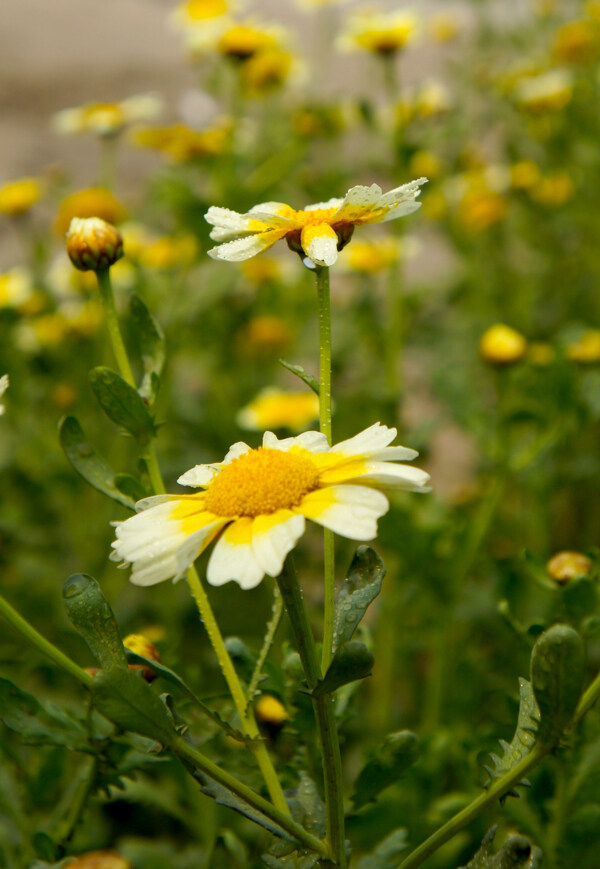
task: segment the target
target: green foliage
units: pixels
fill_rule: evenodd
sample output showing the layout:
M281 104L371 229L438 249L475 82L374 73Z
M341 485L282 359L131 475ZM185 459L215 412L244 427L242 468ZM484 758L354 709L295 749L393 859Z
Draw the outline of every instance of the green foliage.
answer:
M535 744L539 723L539 710L531 683L520 677L519 682L520 695L518 719L516 729L512 740L509 744L504 740L499 740L503 755L493 753L489 756L494 763L494 767L484 767L491 777L488 785L512 770L531 750ZM508 795L518 796L517 792L513 790Z
M350 566L348 575L342 584L336 596L334 619L334 651L351 639L358 625L364 616L368 607L379 593L385 573L385 566L373 548L366 546L361 546L357 550Z
M541 851L530 843L524 836L516 835L510 836L498 852L492 855L491 850L497 829L495 825L487 833L480 848L472 860L460 869L538 869L541 865Z
M338 648L325 675L317 684L311 693L313 697L319 697L333 692L342 686L355 681L363 679L370 675L374 662L374 657L364 643L352 641L346 643Z
M100 666L107 669L114 667L127 669L127 660L114 614L99 585L94 578L85 574L74 574L68 578L63 587L63 600L67 614L72 624L85 640Z
M51 702L41 702L31 694L21 690L8 679L0 678L0 718L7 727L19 734L20 740L29 745L41 745L62 746L72 750L89 750L89 743L86 730L82 722L70 713Z
M135 328L134 332L143 366L143 378L138 391L142 398L152 406L156 400L160 384L160 380L166 360L166 352L164 335L161 328L140 297L132 293L130 300L130 311Z
M156 428L145 401L135 388L129 385L119 374L104 366L99 366L91 370L89 377L91 386L100 405L108 417L117 425L133 436L141 446L146 446L156 434Z
M360 859L357 864L357 869L395 869L402 854L408 848L407 839L407 831L403 828L399 828L391 833L382 841L378 844L373 853Z
M280 359L279 361L282 366L300 379L317 395L319 395L319 384L317 379L300 365L295 365L284 360Z
M531 662L531 682L540 713L537 737L541 743L553 746L557 744L564 729L571 721L582 691L585 669L585 653L583 643L578 633L568 625L555 625L537 639L532 653Z
M396 733L389 734L379 748L369 759L359 774L356 780L352 797L353 807L355 811L376 799L382 791L398 781L405 772L417 761L419 754L419 744L418 737L410 731L401 731Z
M100 670L94 677L92 694L95 707L107 718L121 729L134 732L153 739L167 747L171 744L176 733L165 706L144 680L127 669Z

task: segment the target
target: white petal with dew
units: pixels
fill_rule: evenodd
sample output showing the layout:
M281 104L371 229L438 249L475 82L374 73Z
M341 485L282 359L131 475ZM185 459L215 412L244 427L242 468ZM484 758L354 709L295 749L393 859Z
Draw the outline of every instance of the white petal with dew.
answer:
M382 492L363 486L345 484L326 488L309 493L303 500L298 509L308 518L342 536L352 540L367 541L374 539L377 534L377 520L389 510L389 501Z
M377 461L365 461L364 466L364 471L349 481L354 480L359 483L409 491L423 491L430 478L429 474L422 470L413 466Z
M210 483L214 477L218 474L220 468L207 464L200 464L187 471L176 480L179 485L194 487L203 487Z
M221 464L224 465L231 463L233 460L250 451L251 447L244 442L240 441L235 443L230 447Z
M274 237L272 232L265 231L248 236L234 239L209 250L208 254L211 258L231 262L241 262L254 256L271 247L280 236Z
M252 549L257 561L265 572L269 575L275 577L281 573L285 559L305 530L305 518L301 515L282 510L270 516L260 516L254 519L252 527ZM280 514L281 518L276 522Z
M351 438L337 444L332 447L332 452L339 454L350 456L369 456L387 447L397 434L397 428L389 428L378 422Z
M308 244L305 251L312 261L318 265L328 267L334 265L338 258L337 243L337 237L324 236L314 236Z
M326 452L329 448L326 435L322 433L313 431L305 432L297 436L280 439L272 432L266 431L263 436L263 447L285 451L289 451L291 447L296 446L314 453Z
M236 581L242 589L251 589L258 585L264 577L264 571L258 562L252 548L251 539L246 542L234 542L237 534L234 526L241 522L251 522L243 519L235 522L227 528L216 543L209 560L207 570L207 582L214 586L220 586L230 581Z

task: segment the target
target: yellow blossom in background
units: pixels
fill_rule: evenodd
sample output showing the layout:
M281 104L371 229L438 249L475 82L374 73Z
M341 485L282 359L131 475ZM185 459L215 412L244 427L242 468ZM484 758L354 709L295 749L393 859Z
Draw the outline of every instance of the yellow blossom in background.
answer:
M162 663L161 655L157 649L147 636L140 634L130 634L123 639L123 646L134 653L157 663ZM129 669L134 672L139 672L144 680L151 683L156 677L156 673L151 667L141 664L129 664Z
M63 300L73 296L95 294L98 289L97 280L93 272L84 272L74 268L65 250L61 251L51 261L45 275L45 281L52 294L56 299ZM121 289L130 289L135 285L137 278L136 270L133 264L125 259L119 259L111 268L111 280L114 287Z
M232 128L231 122L227 119L221 119L211 126L201 130L197 130L180 123L166 127L149 127L132 130L131 142L139 147L155 150L176 163L184 163L203 158L216 156L227 150L230 144Z
M19 308L28 303L31 299L34 291L32 277L28 270L20 266L16 266L3 273L0 273L0 308Z
M566 347L567 357L573 361L585 364L594 364L600 362L600 330L596 329L590 329L583 334L577 340L572 342Z
M449 208L448 201L443 191L439 189L435 189L429 192L423 203L423 208L422 212L425 217L432 221L438 221L447 216Z
M582 19L569 22L560 27L556 33L553 45L553 53L558 63L571 64L588 64L597 58L600 51L600 29L595 21Z
M94 851L76 857L68 862L68 869L132 869L131 863L116 853L111 851Z
M72 338L88 338L97 333L102 326L103 320L102 307L96 299L83 302L71 301L60 305L55 311L31 318L18 324L16 332L16 343L19 348L28 353L34 353L60 346L65 341Z
M204 217L214 228L209 237L222 243L208 252L213 258L234 262L242 261L268 249L279 240L285 238L290 248L307 257L317 266L330 266L335 263L338 253L349 241L356 226L389 221L412 213L421 206L416 200L426 179L420 178L384 194L378 184L352 187L343 199L333 199L297 210L284 203L268 202L256 206L244 215L225 208L212 206Z
M255 316L241 331L239 336L241 348L246 353L262 355L263 354L274 355L280 353L290 345L293 339L293 334L288 323L279 317L272 315Z
M574 194L574 184L568 172L564 171L559 171L541 178L536 185L534 185L530 191L532 199L544 205L559 206L571 199Z
M402 446L389 446L398 432L376 423L356 436L330 447L324 434L315 431L280 440L271 432L264 432L262 446L255 449L240 441L232 446L222 462L196 466L179 477L179 484L200 490L194 495L157 495L136 503L137 515L116 524L113 559L132 564L131 582L145 587L183 576L203 550L215 541L205 574L209 584L217 587L234 580L245 590L256 587L266 575L279 576L286 557L305 531L306 518L348 539L367 541L377 536L377 520L389 510L389 501L380 489L424 491L429 476L422 470L397 462L415 459L417 452Z
M386 56L397 53L402 50L416 38L419 28L419 20L417 15L409 9L388 13L378 13L366 10L350 14L337 41L337 46L344 51L362 50Z
M62 110L55 115L52 120L53 129L58 133L66 135L89 132L102 136L112 136L118 134L127 126L133 123L154 118L160 111L163 103L157 94L144 94L113 103L92 102L79 107Z
M0 377L0 399L2 399L9 386L9 374L5 374ZM0 415L3 415L5 411L5 407L3 403L0 406Z
M514 189L521 190L528 190L535 186L541 179L541 172L540 168L534 161L528 160L523 160L510 165L510 173L511 185Z
M537 75L523 78L516 86L514 92L514 99L519 107L533 114L541 114L560 111L571 101L573 93L573 76L567 69L554 69Z
M261 52L269 50L280 49L286 38L286 31L283 27L272 25L263 25L252 20L235 23L222 33L215 46L216 50L222 55L241 62L246 61Z
M39 178L29 177L13 181L0 186L0 214L4 214L8 216L19 216L30 210L38 201L41 197L44 191L44 184Z
M256 703L254 709L257 720L262 724L273 727L280 728L289 717L282 703L274 695L268 694L262 694Z
M531 364L536 366L543 367L552 363L556 357L556 352L553 346L546 342L531 342L528 347L528 359Z
M400 258L406 239L400 240L392 236L388 236L367 240L357 240L344 251L343 262L352 271L364 274L374 274L387 269Z
M423 149L415 152L412 156L409 162L409 173L418 176L425 176L430 180L434 180L440 176L442 172L442 162L435 154L428 150Z
M564 585L576 577L590 575L592 568L592 562L587 556L582 553L574 551L562 551L553 556L547 563L546 568L549 575L554 580L560 585Z
M425 120L437 118L445 114L452 108L453 102L447 87L440 81L433 79L424 80L416 89L406 91L402 99L397 105L395 111L397 124L404 126L416 120Z
M298 73L299 67L298 62L294 55L288 51L276 47L258 52L247 60L243 65L241 71L241 79L244 90L251 96L260 96L282 87L288 80L294 72Z
M441 43L447 42L456 38L460 31L460 21L456 15L450 12L438 12L430 17L428 24L428 30L434 40Z
M278 282L282 280L285 268L281 260L268 254L265 254L260 257L250 259L240 263L240 269L245 278L249 281L258 285L270 282Z
M600 0L587 0L584 7L585 12L590 19L596 23L600 23Z
M187 0L178 4L169 17L169 23L172 29L183 36L187 47L194 53L200 53L213 47L216 40L220 35L231 23L231 14L237 10L240 3L233 0Z
M509 205L506 196L499 192L482 187L468 190L458 204L457 213L458 219L467 230L477 233L484 231L504 220L508 213Z
M523 335L507 325L498 323L494 325L484 332L479 342L479 351L482 358L490 364L500 366L514 364L523 358L527 350L527 342Z
M340 5L348 1L346 0L296 0L296 5L301 8L307 10L315 10L336 5Z
M169 269L179 267L187 267L195 261L198 251L198 246L195 237L189 234L177 237L164 236L148 244L141 252L139 260L142 265L154 269Z
M107 189L100 187L91 187L70 194L61 201L57 215L54 222L54 228L57 234L64 236L68 230L73 218L86 218L97 217L111 224L118 224L126 220L127 212L122 203Z
M275 387L267 387L258 394L255 399L238 412L236 421L240 428L248 430L260 430L285 428L293 432L298 432L307 428L310 423L318 419L319 415L319 398L313 391L301 391L287 392Z

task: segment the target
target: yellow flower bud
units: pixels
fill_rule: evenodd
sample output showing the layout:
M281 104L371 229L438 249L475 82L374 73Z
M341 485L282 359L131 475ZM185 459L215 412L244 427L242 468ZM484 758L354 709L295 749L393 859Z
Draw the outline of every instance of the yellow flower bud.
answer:
M131 869L131 864L117 853L109 851L94 851L76 857L74 861L68 863L69 869Z
M589 574L592 568L592 562L588 557L581 553L573 551L563 551L553 556L547 563L546 568L549 575L553 579L560 585L566 585L571 579Z
M283 705L275 696L268 694L263 694L256 703L255 708L255 712L258 722L264 725L268 728L276 729L280 729L289 716Z
M161 657L159 652L146 636L139 634L130 634L122 641L125 648L139 655L161 664ZM137 664L130 664L129 669L135 672L139 671L147 683L153 681L156 677L156 673L150 668L146 666Z
M108 268L123 256L123 243L121 235L115 227L99 218L92 217L88 218L73 218L68 231L66 239L67 252L74 266L81 271L100 271Z
M521 360L525 354L527 347L526 339L518 332L510 327L503 324L496 324L484 332L479 342L479 351L482 358L487 362L493 365L507 365L515 363Z

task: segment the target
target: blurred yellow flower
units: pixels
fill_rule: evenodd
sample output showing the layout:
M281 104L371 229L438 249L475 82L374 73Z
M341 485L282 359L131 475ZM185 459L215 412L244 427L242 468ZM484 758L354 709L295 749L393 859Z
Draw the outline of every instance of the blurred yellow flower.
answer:
M585 12L590 19L596 23L600 23L600 0L587 0L584 7Z
M0 186L0 214L4 214L10 216L19 216L30 210L32 206L36 204L43 194L44 186L41 180L37 178L30 177L16 180Z
M263 256L243 261L240 265L242 273L247 280L258 285L269 282L276 282L280 281L283 275L283 266L280 260L268 254L264 254Z
M30 272L23 267L17 266L9 270L0 274L0 308L19 308L30 300L34 292L32 278Z
M415 152L412 156L409 163L409 168L410 174L418 176L424 176L431 180L438 178L442 171L442 162L435 154L428 150L421 149Z
M566 349L568 358L573 361L585 364L594 364L600 362L600 329L589 329L581 337L569 344Z
M482 232L502 221L508 215L509 205L506 196L499 192L482 187L467 190L458 205L457 212L458 219L466 229L475 233Z
M540 74L523 78L516 86L514 92L515 101L519 107L533 114L541 114L560 111L571 101L573 93L573 75L566 69L554 69Z
M549 575L554 580L560 585L564 585L574 578L590 574L593 566L591 561L587 556L582 553L574 551L562 551L553 556L547 563L546 568Z
M564 171L559 171L541 178L538 182L530 191L532 199L544 205L559 206L571 199L574 194L574 184L568 172Z
M531 342L528 347L528 359L532 365L543 367L552 363L556 357L556 353L553 346L546 342Z
M344 258L344 262L351 270L365 274L374 274L386 269L399 259L403 244L393 236L386 236L367 241L360 240L355 242L347 248Z
M84 218L97 217L111 224L118 224L125 220L127 213L125 207L109 190L99 187L93 187L80 190L67 196L61 201L57 215L54 222L54 228L58 235L64 236L68 230L73 218Z
M143 95L135 96L119 102L111 103L92 102L79 107L62 110L53 117L52 122L53 130L63 135L69 135L84 132L91 132L101 136L112 136L118 134L127 126L135 122L152 119L159 113L162 107L162 102L159 96L155 94L149 93Z
M412 213L421 206L416 200L426 179L420 178L384 194L378 184L352 187L343 199L334 199L308 206L302 210L296 210L283 202L267 202L256 206L244 215L225 208L212 206L204 217L214 228L209 237L221 243L208 252L213 258L234 262L242 261L270 248L276 241L285 238L290 248L307 257L317 266L331 266L336 262L338 253L349 241L356 226L389 221Z
M179 3L172 15L173 20L183 26L192 26L203 25L212 20L221 18L231 13L233 4L227 0L186 0L186 2Z
M456 15L450 12L438 12L430 17L428 24L428 29L433 39L438 42L443 43L453 40L460 33L460 21Z
M296 4L301 8L309 10L315 10L323 7L337 5L347 2L347 0L296 0Z
M140 263L148 268L159 269L167 269L190 266L196 258L198 250L197 241L193 235L189 234L177 237L164 236L149 243L142 251L139 257Z
M148 637L142 634L129 634L123 640L123 646L134 653L160 664L162 661L161 656L158 650ZM156 677L156 672L148 666L141 664L129 664L129 669L135 672L139 672L144 680L151 683Z
M216 50L222 55L241 62L246 61L260 53L269 50L280 49L286 38L286 32L284 28L273 25L267 26L250 20L236 23L224 31L216 43Z
M446 86L441 82L434 79L424 80L415 90L406 90L402 100L396 105L396 122L402 126L406 125L416 120L425 120L438 117L449 111L452 107L452 99Z
M298 432L307 428L310 423L318 419L319 415L319 398L313 391L302 391L286 392L275 387L266 387L252 401L238 412L236 421L240 428L251 430L260 430L285 428L293 432Z
M419 28L419 20L416 14L409 9L388 13L378 13L366 10L357 12L348 17L345 27L338 37L337 44L340 49L345 51L362 50L386 56L399 52L416 38Z
M596 21L583 19L569 22L560 27L556 33L553 46L553 54L559 63L572 64L587 64L596 59L600 50L600 29Z
M45 276L46 283L55 298L64 300L82 294L86 295L97 292L97 280L93 272L84 272L74 268L67 254L63 251L56 255L50 263ZM130 289L135 283L137 279L135 268L131 262L124 258L114 264L111 268L111 279L113 286L123 289Z
M110 851L95 851L80 855L69 861L68 865L68 869L132 869L131 864L117 853Z
M206 157L216 156L224 152L230 146L232 127L231 122L227 119L223 118L212 125L202 130L193 129L181 123L166 127L150 127L137 129L132 132L131 139L132 143L140 147L155 150L177 163L183 163Z
M437 221L443 219L448 213L449 208L447 199L443 191L439 189L432 189L428 194L423 203L423 214L428 220Z
M520 361L525 355L527 348L527 342L523 335L506 325L498 323L494 325L485 331L480 339L479 350L481 357L487 362L493 365L508 365Z
M292 343L293 335L289 325L282 318L272 315L255 316L241 331L240 336L241 349L246 352L262 354L275 354L280 353Z
M113 559L132 564L131 582L146 587L183 576L199 555L215 540L215 545L206 567L207 583L216 587L235 580L243 590L256 587L266 575L279 576L286 557L304 533L307 519L351 540L371 541L377 534L377 520L389 510L389 501L380 489L424 492L429 475L419 469L399 462L412 460L418 453L403 446L390 446L398 431L376 423L352 438L329 447L325 434L312 431L281 440L271 432L264 433L262 446L254 449L241 441L232 446L222 462L196 466L179 477L178 484L200 490L193 495L159 495L137 502L137 515L116 524Z
M511 185L514 189L521 190L528 190L535 186L539 181L541 177L541 171L538 165L534 161L528 160L523 160L515 163L510 166L510 175Z
M273 695L269 694L262 694L255 704L255 714L258 721L262 724L277 728L282 726L289 716L280 700Z
M282 87L290 77L294 69L298 69L297 61L293 54L285 50L277 48L272 48L257 52L244 63L241 71L243 87L248 94L255 96L260 96Z

